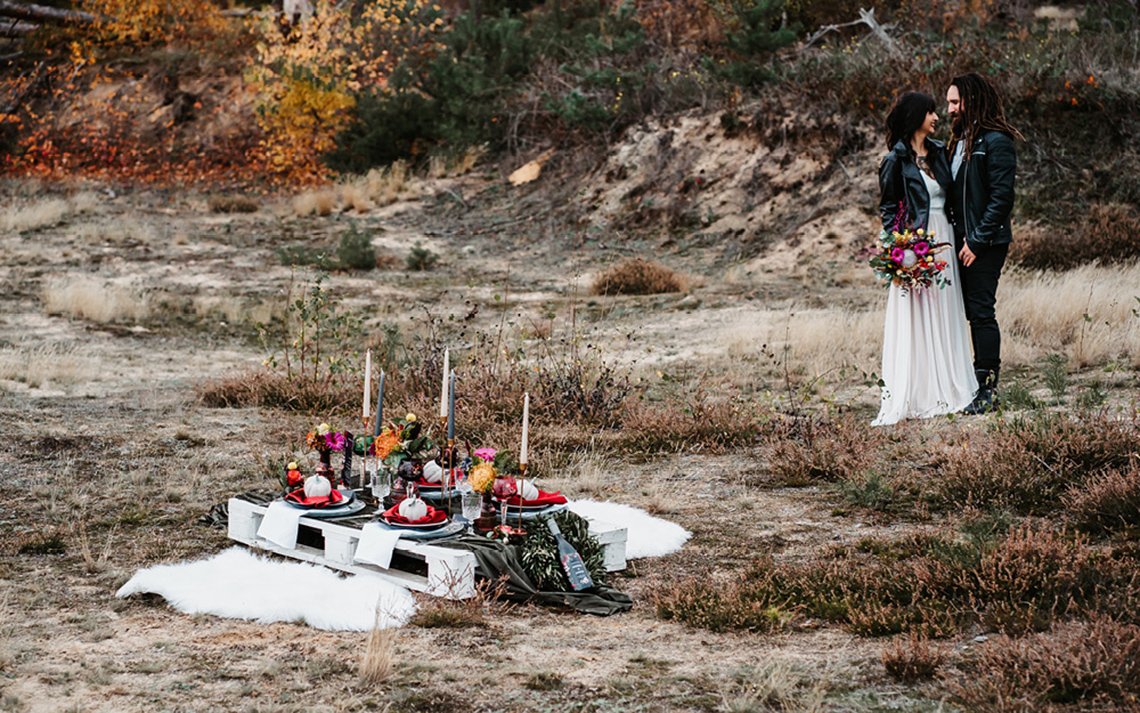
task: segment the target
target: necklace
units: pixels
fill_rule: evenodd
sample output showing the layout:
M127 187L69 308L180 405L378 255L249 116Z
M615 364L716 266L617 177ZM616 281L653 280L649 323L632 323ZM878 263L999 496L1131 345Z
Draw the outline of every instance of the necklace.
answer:
M928 163L926 156L915 154L915 163L920 170L931 178L934 178L933 170Z

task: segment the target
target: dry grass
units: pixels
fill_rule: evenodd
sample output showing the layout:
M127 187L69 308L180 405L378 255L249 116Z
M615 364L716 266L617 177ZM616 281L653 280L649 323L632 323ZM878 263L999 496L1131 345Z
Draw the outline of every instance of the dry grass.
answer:
M279 299L266 300L262 299L250 299L227 295L211 295L209 296L196 296L192 302L195 313L202 317L215 317L231 324L240 324L247 321L253 324L268 324L273 320L284 316L284 308Z
M118 218L112 222L84 223L75 227L74 238L82 242L91 245L101 245L105 244L120 245L136 242L140 244L148 245L154 243L158 234L157 228L152 223L127 216Z
M376 622L369 633L365 650L359 666L359 674L361 685L368 687L375 687L387 680L395 670L396 662L396 650L397 630L393 628L381 628L379 624L380 617L379 610L376 615Z
M80 192L68 199L56 198L42 199L23 207L9 207L0 214L0 231L17 233L55 226L74 214L80 214L94 211L100 204L101 200L98 195L90 192Z
M337 205L337 197L335 189L323 188L304 192L293 199L293 208L295 215L301 217L316 214L320 216L328 216L334 211Z
M84 352L71 345L49 344L28 349L22 348L8 348L0 349L0 380L9 380L23 383L32 388L37 388L49 384L73 384L89 382L98 375L99 364Z
M0 230L18 233L53 226L63 221L71 212L71 205L65 199L46 199L21 208L8 208L0 218Z
M98 278L84 275L68 275L49 279L43 291L42 298L48 314L60 314L87 319L100 323L136 321L146 318L150 312L148 301L145 296L135 290L111 284Z
M598 295L642 295L681 292L687 291L691 284L688 278L657 262L640 258L632 258L620 262L606 269L595 277L591 287L592 293Z
M1106 267L1087 265L1062 273L1047 272L1031 273L1014 269L1004 276L999 294L998 318L1003 330L1003 358L1010 363L1030 364L1049 353L1062 353L1069 357L1072 363L1081 367L1099 364L1116 359L1125 359L1133 368L1140 367L1140 320L1133 311L1140 308L1140 262L1125 266Z
M260 203L256 200L247 196L233 195L215 195L209 197L208 202L209 210L214 213L232 214L235 213L252 213L260 210Z

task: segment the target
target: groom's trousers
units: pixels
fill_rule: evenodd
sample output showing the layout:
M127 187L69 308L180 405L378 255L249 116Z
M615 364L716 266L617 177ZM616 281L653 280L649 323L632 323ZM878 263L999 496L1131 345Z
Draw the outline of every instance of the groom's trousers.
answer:
M966 316L969 323L974 357L975 371L998 372L1001 363L1000 356L1001 337L995 310L998 281L1008 253L1009 244L988 246L975 253L976 259L969 268L959 264Z

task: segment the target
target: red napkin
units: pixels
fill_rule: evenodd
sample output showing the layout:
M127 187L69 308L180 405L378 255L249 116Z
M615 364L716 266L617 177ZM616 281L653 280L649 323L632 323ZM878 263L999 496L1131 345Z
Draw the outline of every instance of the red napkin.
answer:
M428 514L422 519L414 521L410 521L399 514L399 503L388 510L384 512L382 516L384 520L391 523L407 525L430 525L439 523L445 521L447 517L446 513L431 506L427 506Z
M524 506L547 506L551 505L564 504L568 502L566 497L561 495L559 491L551 493L540 490L537 498L530 500L524 500L520 503ZM520 496L516 495L504 501L510 506L519 506L520 502Z
M304 493L304 489L300 488L289 493L284 498L289 502L307 507L320 508L339 505L347 499L339 490L333 489L328 496L324 496L307 498Z
M442 488L442 483L433 483L425 480L421 478L415 484L417 488Z

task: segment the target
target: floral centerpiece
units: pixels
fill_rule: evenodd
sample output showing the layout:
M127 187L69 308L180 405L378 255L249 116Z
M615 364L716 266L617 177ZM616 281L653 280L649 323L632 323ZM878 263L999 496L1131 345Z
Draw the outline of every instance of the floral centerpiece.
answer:
M915 229L904 224L905 208L900 205L900 211L891 230L883 230L880 235L878 247L874 251L869 261L870 266L877 278L905 289L925 289L936 283L941 287L947 283L943 272L947 266L947 261L938 258L938 253L950 247L950 243L937 243L935 234L922 228Z
M384 466L397 470L406 459L422 460L428 451L435 449L435 444L429 435L422 432L422 425L414 413L408 413L405 417L392 422L373 443L373 452Z

